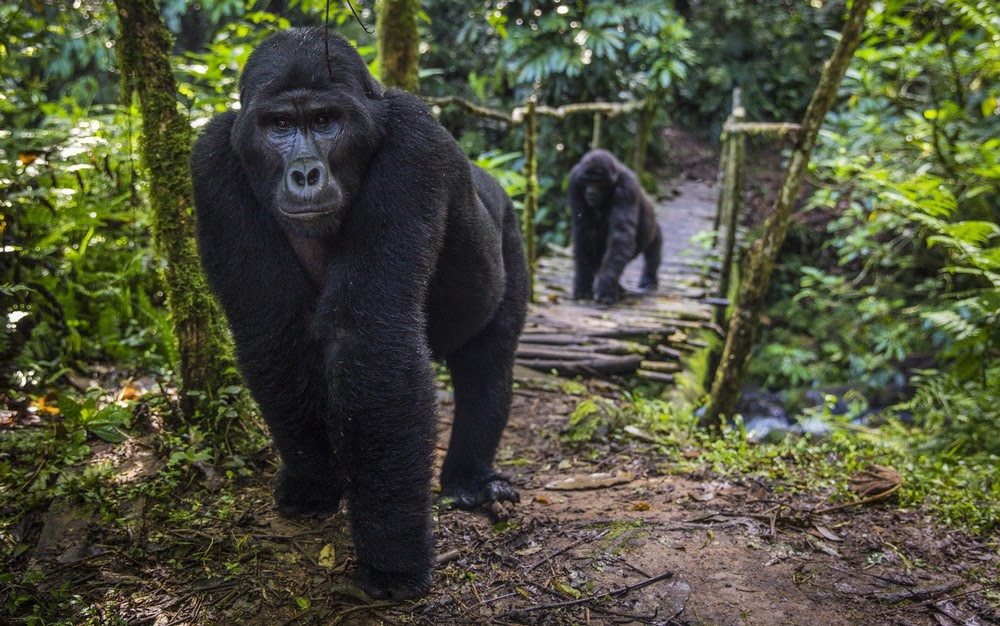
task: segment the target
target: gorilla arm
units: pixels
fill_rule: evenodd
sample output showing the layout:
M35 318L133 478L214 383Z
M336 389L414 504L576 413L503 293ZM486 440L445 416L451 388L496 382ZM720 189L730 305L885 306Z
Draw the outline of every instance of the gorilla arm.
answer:
M599 265L601 244L599 240L598 219L594 214L595 210L587 205L584 196L584 184L580 179L584 169L578 164L571 170L569 186L569 202L571 213L573 231L572 235L573 255L575 265L573 298L577 300L592 299L593 293L594 275Z
M279 473L276 497L279 510L288 515L331 513L337 509L341 487L335 477L333 448L324 425L329 409L325 395L312 392L323 386L321 350L308 328L316 292L274 217L257 202L240 161L231 147L230 134L236 115L230 112L214 117L197 142L191 155L199 252L207 279L223 306L233 332L240 369L269 426L285 464Z
M436 417L434 386L426 316L428 290L442 246L448 199L446 193L423 182L443 180L425 172L434 160L425 147L416 147L420 135L409 132L391 134L369 165L361 195L348 212L333 247L317 314L317 328L323 340L333 409L342 424L344 466L348 476L347 494L358 561L358 583L373 597L409 597L427 592L433 556L430 498Z
M593 290L595 299L602 303L612 303L618 301L623 294L619 279L626 265L636 254L636 239L640 216L639 209L639 198L635 189L625 181L619 180L609 202L610 207L606 249L594 279Z

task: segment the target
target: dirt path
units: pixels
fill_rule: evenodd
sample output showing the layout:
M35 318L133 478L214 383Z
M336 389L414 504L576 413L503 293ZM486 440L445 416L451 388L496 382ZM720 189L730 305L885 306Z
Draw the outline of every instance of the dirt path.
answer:
M198 480L181 493L164 494L171 507L156 514L142 497L132 503L116 523L77 517L72 511L49 515L32 558L40 592L70 594L73 611L65 623L192 624L662 624L779 625L1000 623L1000 618L973 591L967 575L972 568L996 573L997 559L977 543L957 533L934 529L932 521L886 504L810 517L804 513L824 500L824 494L790 497L763 481L721 480L709 471L679 476L673 469L678 460L639 441L580 449L566 446L560 438L578 397L521 386L499 456L500 465L519 484L521 504L491 514L441 510L435 532L439 559L430 596L418 603L369 605L349 583L353 561L344 512L326 521L292 522L275 515L271 503L272 470L210 493ZM621 484L582 491L557 490L557 482L596 473L616 475ZM443 391L441 439L447 436L451 407ZM966 622L953 622L941 617L949 609Z

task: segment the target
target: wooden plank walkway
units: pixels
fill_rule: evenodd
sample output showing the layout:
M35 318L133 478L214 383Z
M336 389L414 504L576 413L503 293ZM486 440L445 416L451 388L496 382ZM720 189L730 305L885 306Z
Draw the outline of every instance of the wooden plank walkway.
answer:
M621 283L629 293L622 302L611 306L571 300L573 264L569 251L558 251L538 260L536 279L536 303L530 306L526 325L517 351L517 363L535 370L564 376L609 377L636 375L654 381L670 383L679 367L677 360L684 352L703 346L693 335L693 330L708 328L720 332L712 321L713 305L706 301L713 293L718 267L718 252L690 240L698 233L712 229L715 214L716 192L714 186L699 181L685 181L675 187L679 193L672 198L655 204L657 218L664 236L662 263L658 274L660 287L655 294L640 294L636 292L643 258L634 259L626 268Z

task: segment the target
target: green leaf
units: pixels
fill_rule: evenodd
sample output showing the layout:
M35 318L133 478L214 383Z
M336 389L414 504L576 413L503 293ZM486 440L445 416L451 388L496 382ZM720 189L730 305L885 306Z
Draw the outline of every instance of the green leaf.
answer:
M109 443L120 443L127 439L127 435L120 430L113 424L106 422L97 422L88 424L87 428L88 432Z

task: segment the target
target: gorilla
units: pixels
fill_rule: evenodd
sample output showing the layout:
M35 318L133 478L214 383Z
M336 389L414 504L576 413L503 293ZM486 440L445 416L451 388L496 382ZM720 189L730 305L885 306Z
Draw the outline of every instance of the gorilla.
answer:
M500 184L467 160L454 139L439 125L419 98L380 86L354 48L342 38L317 28L290 30L270 36L252 52L240 77L240 108L214 116L198 140L191 156L199 254L211 288L222 303L234 338L240 371L266 422L282 461L275 487L276 509L288 516L323 517L336 513L342 495L346 497L357 558L356 583L372 597L398 599L420 596L429 590L433 556L431 485L436 439L436 394L431 359L444 360L454 384L455 412L450 443L441 474L441 496L459 507L474 508L492 501L518 501L514 487L493 468L493 459L511 406L513 358L525 317L528 289L526 261L512 204Z
M642 190L635 174L607 150L595 149L586 153L570 172L568 198L572 214L575 270L574 277L574 299L592 299L607 304L618 302L625 295L619 279L627 263L640 254L644 254L644 266L639 285L643 290L656 290L657 274L661 259L662 237L651 202Z

